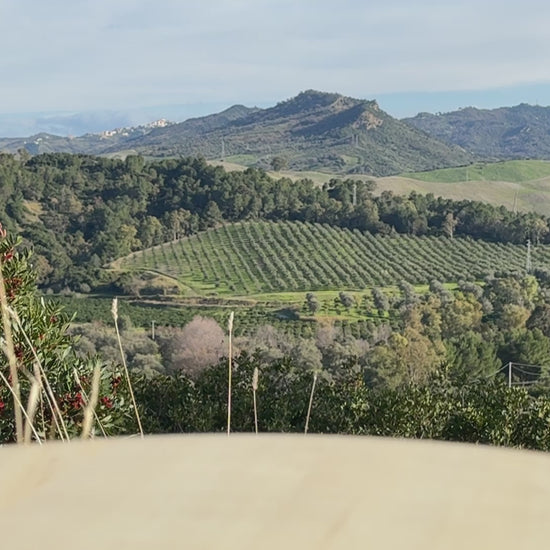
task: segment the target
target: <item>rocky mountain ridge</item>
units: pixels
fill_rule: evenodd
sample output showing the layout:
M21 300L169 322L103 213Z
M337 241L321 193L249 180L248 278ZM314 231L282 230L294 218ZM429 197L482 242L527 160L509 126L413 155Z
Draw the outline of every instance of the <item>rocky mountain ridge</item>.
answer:
M275 166L299 170L316 170L340 173L363 173L379 176L465 165L477 160L498 160L508 158L531 158L550 159L550 108L526 105L488 110L482 110L471 107L444 114L421 113L415 117L399 120L382 110L376 101L352 98L340 94L307 90L268 109L235 105L219 113L174 123L163 120L132 128L127 127L76 137L64 137L44 133L21 139L0 138L0 151L13 153L22 148L33 154L60 152L108 155L140 154L150 157L202 156L207 159L228 159L244 165L268 168Z

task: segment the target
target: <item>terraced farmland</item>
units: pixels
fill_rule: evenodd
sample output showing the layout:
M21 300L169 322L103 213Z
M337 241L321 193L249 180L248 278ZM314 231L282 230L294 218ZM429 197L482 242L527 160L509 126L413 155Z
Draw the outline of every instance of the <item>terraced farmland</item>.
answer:
M507 244L497 244L458 238L395 236L374 235L317 224L290 222L248 222L227 225L132 254L115 262L112 267L125 270L150 270L170 276L199 294L215 293L219 295L251 295L264 293L340 289L356 290L374 286L390 286L404 280L412 284L424 284L434 279L449 282L463 278L480 277L491 272L521 271L526 267L526 246ZM532 267L550 267L550 246L540 246L532 250Z

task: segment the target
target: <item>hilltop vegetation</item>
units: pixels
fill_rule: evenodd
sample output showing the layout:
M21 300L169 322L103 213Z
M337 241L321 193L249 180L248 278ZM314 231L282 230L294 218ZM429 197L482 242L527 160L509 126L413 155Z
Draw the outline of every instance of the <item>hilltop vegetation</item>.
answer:
M203 159L169 159L147 163L142 157L128 157L125 161L80 155L52 154L28 158L0 155L0 215L7 227L20 235L35 249L40 285L58 290L65 288L86 292L99 285L113 282L101 267L132 252L177 239L224 223L248 220L299 221L383 234L400 233L412 235L448 235L522 244L529 238L535 243L543 244L550 241L548 219L532 213L515 214L505 209L468 201L454 201L411 193L407 198L386 192L376 196L372 182L332 180L320 188L310 180L273 179L260 169L226 172L220 167L209 166Z
M375 194L380 194L384 191L390 191L397 195L408 195L412 192L425 195L429 194L457 201L470 200L483 202L498 206L504 206L508 209L524 212L533 212L550 217L550 165L548 161L528 160L515 160L495 162L477 162L467 166L423 172L416 172L387 177L372 178L359 174L347 175L348 180L358 180L367 179L376 182ZM321 172L311 171L300 172L284 169L277 173L268 171L272 177L288 177L294 180L308 178L321 187L328 183L338 175ZM245 170L245 166L226 161L209 161L211 164L223 166L227 170Z

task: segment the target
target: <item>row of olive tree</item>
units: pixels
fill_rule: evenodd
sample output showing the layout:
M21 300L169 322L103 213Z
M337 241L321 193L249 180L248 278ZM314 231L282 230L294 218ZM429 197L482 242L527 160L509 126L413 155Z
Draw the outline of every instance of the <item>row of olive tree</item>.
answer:
M124 160L58 153L21 158L0 153L0 218L6 226L17 230L37 251L36 263L41 285L59 290L65 287L83 291L111 281L100 266L132 252L191 234L219 224L244 220L290 220L319 223L378 233L398 232L419 235L469 236L493 241L523 243L529 238L534 242L547 242L550 238L548 219L533 213L516 213L487 204L470 201L456 201L412 193L408 196L398 196L386 191L376 196L373 183L333 179L322 188L309 179L270 178L264 170L250 169L243 172L226 172L220 167L211 166L203 159L169 159L147 162L140 157L129 157Z

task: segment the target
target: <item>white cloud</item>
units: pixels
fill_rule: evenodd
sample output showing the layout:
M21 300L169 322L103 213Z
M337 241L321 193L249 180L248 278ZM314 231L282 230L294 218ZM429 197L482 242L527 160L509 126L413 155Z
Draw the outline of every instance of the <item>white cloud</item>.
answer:
M550 48L545 25L550 15L550 4L536 0L514 1L467 0L459 2L392 0L340 0L223 0L204 2L172 0L62 0L3 0L0 4L0 52L0 65L2 110L26 110L108 108L179 102L260 102L288 97L308 87L363 96L397 92L478 89L550 81L547 71L550 61Z

